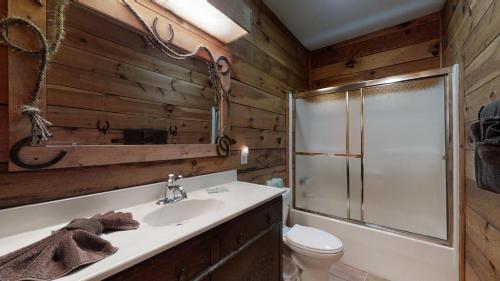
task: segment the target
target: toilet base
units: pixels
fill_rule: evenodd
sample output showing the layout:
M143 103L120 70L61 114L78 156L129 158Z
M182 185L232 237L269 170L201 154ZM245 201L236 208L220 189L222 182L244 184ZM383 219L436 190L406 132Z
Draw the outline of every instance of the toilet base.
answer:
M302 255L292 251L291 254L292 259L301 271L301 281L329 281L330 276L329 271L330 267L339 260L342 254L330 259L317 259Z
M329 281L330 274L329 273L328 269L321 270L315 269L311 269L307 270L302 270L301 275L301 281Z

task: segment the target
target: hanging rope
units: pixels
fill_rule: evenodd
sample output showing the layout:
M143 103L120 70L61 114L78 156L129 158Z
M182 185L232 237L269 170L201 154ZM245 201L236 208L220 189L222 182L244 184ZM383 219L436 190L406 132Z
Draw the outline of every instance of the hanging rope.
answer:
M230 64L226 57L219 57L216 61L213 56L213 55L209 49L202 45L196 47L194 51L188 52L177 50L171 44L174 37L174 32L172 27L169 23L170 38L167 40L163 40L159 34L157 28L158 18L155 18L153 22L153 27L149 26L144 19L128 2L128 0L122 0L122 2L148 32L148 33L145 37L148 42L168 57L178 60L184 60L193 57L204 50L208 55L209 59L208 63L207 61L209 77L216 91L215 101L220 104L227 103L227 113L229 117L229 97L228 90L224 89L222 76L230 74ZM227 128L227 122L225 122L224 127L219 133L219 137L222 137ZM227 65L227 70L223 71L220 70L222 62Z
M0 44L15 51L17 51L39 57L39 63L37 75L33 92L28 102L21 106L20 110L22 114L29 116L31 123L31 129L32 143L38 143L43 140L46 140L52 136L48 128L52 124L42 117L39 105L40 94L43 82L45 79L50 56L56 52L64 35L64 14L65 10L69 4L69 0L57 0L57 8L55 21L56 25L56 32L53 41L49 44L44 34L32 21L18 17L11 17L5 18L0 21ZM27 28L35 34L41 46L39 49L31 49L20 46L9 40L8 31L10 27L23 27Z

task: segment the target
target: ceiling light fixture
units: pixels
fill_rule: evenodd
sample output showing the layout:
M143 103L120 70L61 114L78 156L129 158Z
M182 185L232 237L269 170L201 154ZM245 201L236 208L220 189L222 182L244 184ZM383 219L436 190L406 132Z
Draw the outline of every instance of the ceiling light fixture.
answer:
M163 7L187 21L226 44L235 40L248 33L247 31L206 0L153 0L159 5Z

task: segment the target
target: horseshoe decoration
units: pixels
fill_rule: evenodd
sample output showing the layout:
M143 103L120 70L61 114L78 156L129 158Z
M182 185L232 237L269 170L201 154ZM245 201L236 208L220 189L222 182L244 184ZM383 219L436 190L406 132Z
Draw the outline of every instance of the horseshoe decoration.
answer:
M100 120L98 120L96 126L99 131L104 134L107 134L107 130L108 131L110 127L110 123L107 121L104 122L106 123L101 126Z
M176 136L178 135L178 130L177 125L173 125L175 126L173 128L171 124L169 127L169 131L171 135Z
M231 147L231 139L226 135L221 136L217 137L216 141L217 149L217 154L222 157L227 157L230 155Z
M174 32L173 28L171 24L169 24L169 32L170 36L167 40L163 40L162 38L163 43L167 44L171 44L174 38ZM153 22L153 26L152 29L155 35L159 38L161 38L161 37L158 31L157 27L158 21L158 17L156 17Z
M37 164L30 164L26 163L20 159L19 154L21 150L24 146L28 146L32 140L32 136L28 136L18 141L12 148L10 152L10 160L16 165L22 168L27 169L41 169L46 168L55 164L64 158L68 151L63 150L53 159L45 163Z
M218 66L220 69L221 74L225 75L229 73L231 69L231 66L229 61L227 57L223 56L220 56L217 60L216 62Z

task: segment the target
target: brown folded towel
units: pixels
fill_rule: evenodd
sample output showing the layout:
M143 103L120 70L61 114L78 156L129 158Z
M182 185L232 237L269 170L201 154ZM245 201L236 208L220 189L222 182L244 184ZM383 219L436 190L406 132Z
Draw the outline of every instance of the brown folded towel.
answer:
M52 280L63 276L79 267L93 263L113 254L119 249L114 247L107 241L98 236L104 232L119 230L130 230L138 228L139 223L132 218L132 214L120 212L116 213L112 211L102 215L98 214L89 219L75 219L63 228L55 232L50 236L37 242L1 257L0 258L0 280L5 281L32 280Z

